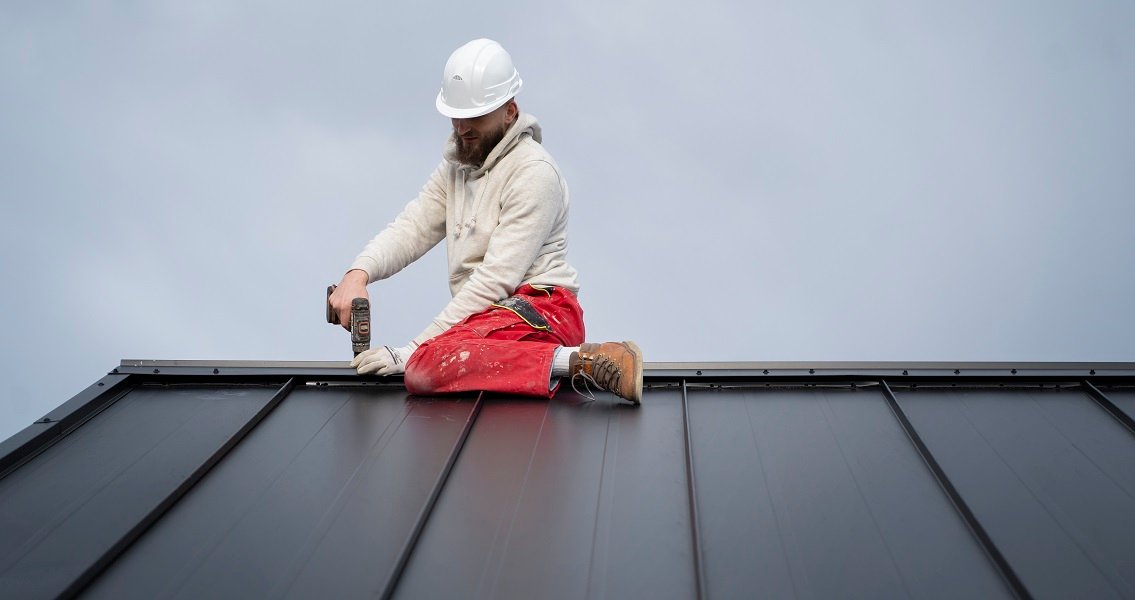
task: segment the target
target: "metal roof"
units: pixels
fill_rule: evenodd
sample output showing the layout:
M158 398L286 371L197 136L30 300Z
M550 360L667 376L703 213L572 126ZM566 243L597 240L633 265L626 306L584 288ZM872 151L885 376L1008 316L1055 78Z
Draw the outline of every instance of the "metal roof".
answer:
M648 363L644 404L636 409L602 393L591 402L566 387L551 401L478 394L428 398L407 395L399 379L360 378L342 362L129 361L0 446L0 590L10 598L282 597L687 598L696 597L1135 597L1135 363Z

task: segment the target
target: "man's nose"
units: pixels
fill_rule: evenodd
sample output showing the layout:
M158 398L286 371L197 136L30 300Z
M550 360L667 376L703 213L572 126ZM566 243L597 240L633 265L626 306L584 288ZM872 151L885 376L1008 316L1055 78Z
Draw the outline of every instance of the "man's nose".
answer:
M464 134L468 132L471 128L469 123L467 119L454 118L452 121L454 129L458 134Z

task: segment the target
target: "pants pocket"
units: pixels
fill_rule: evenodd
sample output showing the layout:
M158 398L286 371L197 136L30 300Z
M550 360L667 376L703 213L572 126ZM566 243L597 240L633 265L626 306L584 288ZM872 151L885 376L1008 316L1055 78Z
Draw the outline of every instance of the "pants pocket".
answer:
M461 324L481 337L485 338L498 331L520 324L527 326L522 319L514 313L505 309L493 308L488 311L471 315Z

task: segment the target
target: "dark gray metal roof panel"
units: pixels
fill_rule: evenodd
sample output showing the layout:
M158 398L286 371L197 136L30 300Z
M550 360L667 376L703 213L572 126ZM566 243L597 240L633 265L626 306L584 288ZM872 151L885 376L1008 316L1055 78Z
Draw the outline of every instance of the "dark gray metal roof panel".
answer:
M708 587L714 597L739 597L758 589L770 597L1009 597L1010 592L939 488L886 405L878 389L690 389L690 404Z
M1020 390L897 390L897 394L915 426L1030 590L1040 595L1056 597L1135 597L1135 468L1135 439L1080 391L1051 388Z
M404 391L346 386L298 388L265 422L89 590L92 597L248 597L289 595L299 597L363 597L380 590L416 515L472 406L469 398L428 399L407 398Z
M1135 420L1135 390L1129 389L1106 389L1102 392L1110 399L1128 416Z
M397 597L529 597L550 598L609 597L690 598L695 592L681 429L680 392L665 391L649 392L651 410L638 410L609 401L588 402L567 391L550 403L521 399L496 399L486 403L399 586Z
M49 446L99 411L114 402L116 395L126 388L127 375L111 374L104 377L59 406L37 421L6 440L0 442L0 477L15 467L21 462L31 458L33 453L28 452L33 449L37 452Z
M33 598L58 596L93 566L261 409L275 393L274 387L188 387L144 387L135 389L97 417L0 482L0 510L4 523L0 546L0 589L12 597Z
M590 402L565 387L553 401L488 396L408 397L399 378L359 377L342 363L124 361L124 365L0 447L0 591L28 597L348 597L397 595L403 597L734 597L738 596L989 597L1135 597L1135 373L1128 363L766 363L650 365L643 407L632 408L603 393Z

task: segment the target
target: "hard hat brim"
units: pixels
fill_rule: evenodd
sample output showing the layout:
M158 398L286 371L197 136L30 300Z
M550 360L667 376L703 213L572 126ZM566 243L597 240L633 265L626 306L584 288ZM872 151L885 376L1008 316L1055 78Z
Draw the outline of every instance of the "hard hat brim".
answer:
M489 113L504 105L516 95L509 96L484 106L464 109L450 106L443 101L443 93L439 91L435 102L437 110L443 115L450 118L458 118L462 119L479 117Z

